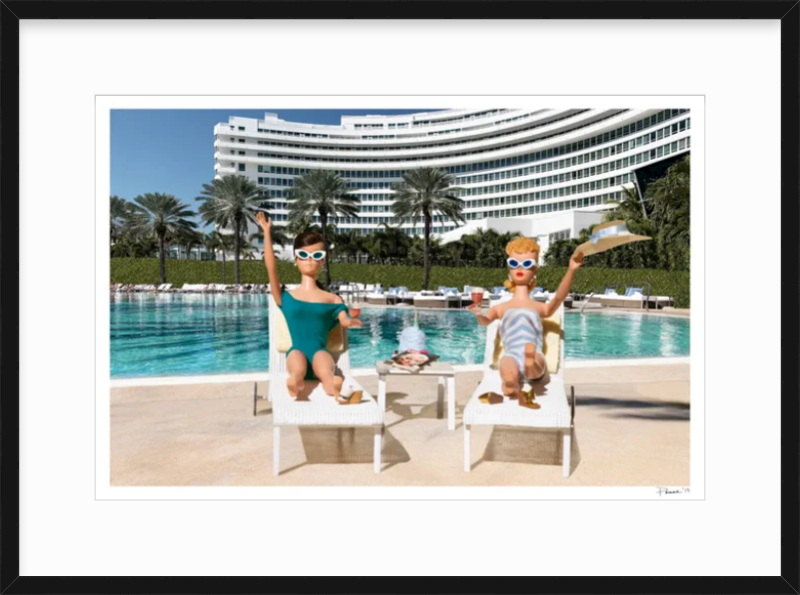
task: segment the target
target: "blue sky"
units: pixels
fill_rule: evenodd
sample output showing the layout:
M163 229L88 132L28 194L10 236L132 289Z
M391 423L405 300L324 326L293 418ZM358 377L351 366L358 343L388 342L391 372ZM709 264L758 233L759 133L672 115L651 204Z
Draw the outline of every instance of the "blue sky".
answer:
M219 109L211 110L182 109L178 110L143 110L119 109L111 110L111 194L130 200L141 194L152 192L172 194L195 210L199 204L195 200L205 183L209 183L214 177L214 163L213 128L215 124L228 122L230 116L263 118L265 112L276 113L283 120L320 124L339 124L341 115L383 114L388 115L435 111L429 108L394 110L381 109L321 110L283 110L266 107L258 110ZM209 229L201 224L199 229Z

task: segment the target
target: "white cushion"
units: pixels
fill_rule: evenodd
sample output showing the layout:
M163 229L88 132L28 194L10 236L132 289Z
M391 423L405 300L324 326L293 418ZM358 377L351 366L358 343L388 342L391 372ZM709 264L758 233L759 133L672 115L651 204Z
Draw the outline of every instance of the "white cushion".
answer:
M480 402L479 396L490 391L502 395L502 383L498 371L489 371L485 376L471 397L463 415L463 423L467 425L511 425L516 426L569 428L571 424L571 412L564 388L563 375L551 375L545 387L545 394L534 399L541 407L535 410L520 406L517 401L504 398L504 403L492 405Z
M361 403L349 405L341 404L332 396L325 393L321 384L315 381L316 385L309 396L309 400L297 401L290 396L286 384L288 374L270 375L270 392L273 402L273 425L287 425L291 426L312 425L335 426L374 426L383 424L383 411L379 408L376 400L353 378L348 375L345 376L345 386L351 386L358 390L364 390Z

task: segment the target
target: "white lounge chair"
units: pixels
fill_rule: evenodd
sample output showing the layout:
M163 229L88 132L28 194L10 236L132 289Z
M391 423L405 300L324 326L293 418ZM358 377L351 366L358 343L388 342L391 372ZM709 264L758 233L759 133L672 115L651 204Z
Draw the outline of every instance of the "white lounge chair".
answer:
M369 304L378 305L385 305L387 296L381 285L377 285L372 291L366 294L366 299Z
M280 468L280 440L281 428L285 426L311 426L344 427L365 426L374 428L374 473L380 472L383 443L385 403L380 405L350 374L350 363L346 330L338 324L328 336L328 348L333 355L338 369L344 377L344 385L363 391L361 402L356 404L339 404L334 397L325 393L320 382L315 386L306 400L295 400L289 395L286 383L288 377L285 354L291 346L291 337L283 314L277 306L274 299L270 294L268 319L270 348L269 371L269 398L273 405L273 473L278 476Z
M564 308L562 304L552 317L544 320L545 331L543 352L548 365L548 376L543 386L544 394L536 396L535 401L540 405L540 409L532 409L518 405L518 401L504 397L503 403L490 405L480 401L479 396L490 391L502 395L502 384L497 364L502 356L502 345L498 338L499 320L488 325L484 359L484 375L463 413L464 436L464 471L469 472L471 468L470 449L470 428L474 425L499 425L541 428L560 428L563 436L563 455L562 462L563 476L568 477L570 473L570 454L575 402L573 389L571 398L568 403L564 381Z
M436 295L432 292L426 291L421 291L414 295L413 301L414 307L439 308L461 307L462 297L456 288L450 288L442 286L439 290L440 295Z

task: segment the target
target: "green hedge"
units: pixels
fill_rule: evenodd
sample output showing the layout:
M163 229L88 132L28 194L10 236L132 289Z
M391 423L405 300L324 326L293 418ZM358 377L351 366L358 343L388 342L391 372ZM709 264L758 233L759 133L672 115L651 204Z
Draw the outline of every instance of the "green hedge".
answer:
M674 297L676 308L690 308L690 277L688 272L645 269L620 269L583 267L577 271L572 287L573 291L585 293L613 284L650 282L654 294ZM414 291L421 289L423 277L422 267L399 265L371 265L347 263L331 263L332 280L366 283L381 283L384 287L405 286ZM234 282L234 265L231 261L226 264L227 276L223 281L222 262L168 259L166 263L167 281L178 287L187 284ZM507 277L506 269L432 267L429 287L436 288L441 285L461 288L465 285L481 286L487 288L501 285ZM158 259L111 258L111 283L158 284L160 280ZM266 284L268 280L263 261L240 261L240 283ZM551 291L556 289L566 271L565 267L542 267L539 272L539 286ZM297 269L292 263L278 261L278 267L281 283L298 283L301 278Z

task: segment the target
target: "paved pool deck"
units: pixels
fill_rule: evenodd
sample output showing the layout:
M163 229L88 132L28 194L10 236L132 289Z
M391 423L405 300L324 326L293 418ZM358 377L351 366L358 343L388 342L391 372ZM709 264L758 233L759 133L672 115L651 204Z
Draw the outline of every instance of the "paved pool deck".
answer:
M472 427L472 472L464 473L462 411L481 376L481 371L459 371L456 375L457 406L455 431L448 430L446 420L437 418L437 384L434 377L389 377L387 390L386 441L381 474L373 473L371 429L283 428L280 477L272 475L272 415L270 402L259 398L257 416L253 416L253 381L118 387L110 390L111 482L113 486L262 486L274 485L355 486L510 486L514 485L591 486L689 486L689 443L690 395L689 363L676 364L565 368L566 383L574 385L577 405L572 446L572 473L568 479L561 476L561 441L554 431L500 427ZM377 395L377 375L359 376L359 380L368 391ZM267 395L268 381L254 383L260 396Z

